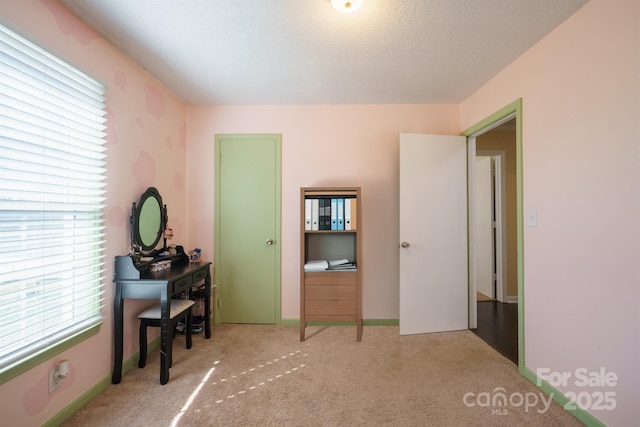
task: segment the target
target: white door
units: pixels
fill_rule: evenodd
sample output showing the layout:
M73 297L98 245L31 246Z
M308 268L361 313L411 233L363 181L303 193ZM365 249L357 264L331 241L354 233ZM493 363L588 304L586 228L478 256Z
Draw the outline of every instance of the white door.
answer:
M467 155L466 138L461 136L400 134L400 247L399 251L400 315L400 335L468 329L468 325L467 196Z
M489 156L480 156L476 158L476 208L475 212L476 228L476 275L477 291L488 297L495 298L494 289L494 225L493 170L492 165L493 159Z

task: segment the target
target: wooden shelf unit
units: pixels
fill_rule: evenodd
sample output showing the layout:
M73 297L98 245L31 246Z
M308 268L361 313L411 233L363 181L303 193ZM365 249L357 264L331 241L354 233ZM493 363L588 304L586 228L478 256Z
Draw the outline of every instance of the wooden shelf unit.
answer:
M340 322L356 323L356 341L362 341L362 223L361 218L362 204L360 187L302 187L300 195L300 255L300 340L305 341L305 332L308 322L319 322L323 323ZM356 200L356 205L353 229L343 230L313 230L305 229L306 199L330 199L332 198ZM308 260L332 260L345 258L356 263L356 270L305 271L304 266Z

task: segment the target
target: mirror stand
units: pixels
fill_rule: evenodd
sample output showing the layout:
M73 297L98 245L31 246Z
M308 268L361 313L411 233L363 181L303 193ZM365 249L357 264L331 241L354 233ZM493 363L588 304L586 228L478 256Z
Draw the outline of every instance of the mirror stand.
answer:
M131 211L130 220L130 231L131 229L130 238L131 247L130 254L134 260L134 264L141 256L141 247L137 243L135 238L135 234L134 230L136 226L135 216L136 214L136 204L137 203L133 202Z
M176 246L175 253L167 247L167 241L173 238L172 230L167 228L168 220L168 212L167 205L163 204L161 195L155 187L148 187L141 196L138 203L133 202L130 216L131 232L131 244L130 255L134 264L139 270L148 268L153 264L159 261L170 260L173 265L184 261L189 262L182 246ZM156 248L162 239L162 248Z

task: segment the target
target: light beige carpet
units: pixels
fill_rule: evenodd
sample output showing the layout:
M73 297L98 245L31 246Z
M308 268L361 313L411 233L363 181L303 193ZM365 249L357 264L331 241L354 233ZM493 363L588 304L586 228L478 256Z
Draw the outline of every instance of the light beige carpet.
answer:
M144 369L134 368L124 376L121 384L111 386L63 425L68 426L342 426L461 426L465 425L510 426L570 426L582 424L553 401L547 409L541 400L534 408L517 405L520 397L546 396L517 372L517 367L469 331L401 336L397 327L365 327L362 342L355 342L355 326L308 327L306 342L300 342L298 327L248 325L219 325L214 327L212 340L195 335L192 350L184 350L184 336L174 340L174 361L168 385L159 386L159 350L152 352ZM484 398L492 399L501 392L512 398L513 403L505 406L486 404Z

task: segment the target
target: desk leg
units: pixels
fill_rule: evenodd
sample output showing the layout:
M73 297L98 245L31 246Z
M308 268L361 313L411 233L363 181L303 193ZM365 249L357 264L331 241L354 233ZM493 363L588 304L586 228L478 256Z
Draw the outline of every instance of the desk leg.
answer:
M112 383L117 384L121 382L122 373L123 345L123 310L122 287L120 283L116 282L116 287L114 301L114 363L112 377Z
M208 339L211 337L211 277L210 270L211 269L207 268L207 274L205 278L205 338Z
M171 347L171 342L169 334L173 332L168 330L169 328L169 313L170 307L167 289L165 284L165 287L161 293L160 303L161 305L161 320L160 324L161 336L160 352L161 350L160 361L160 382L162 386L169 381L169 365L171 354L170 355Z

